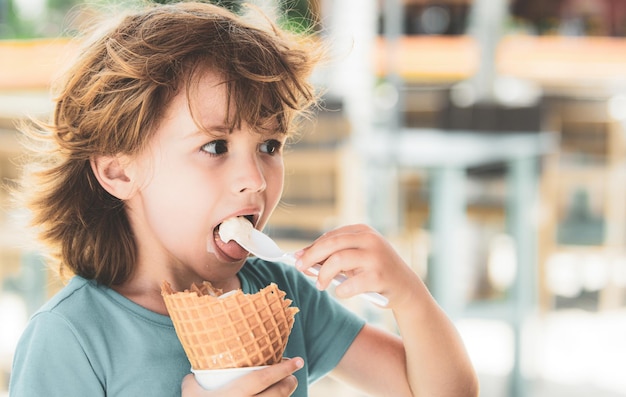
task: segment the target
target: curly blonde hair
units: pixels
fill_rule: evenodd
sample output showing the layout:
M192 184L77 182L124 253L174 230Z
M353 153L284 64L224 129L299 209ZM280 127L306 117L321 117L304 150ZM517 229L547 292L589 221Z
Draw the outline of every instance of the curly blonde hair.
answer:
M298 115L307 111L316 100L315 90L308 80L320 53L311 41L288 34L267 21L263 24L251 23L223 8L203 3L179 3L153 6L126 15L116 24L85 45L77 59L60 81L52 120L33 124L23 132L41 144L25 175L22 193L32 213L32 221L62 275L67 275L67 271L109 286L122 284L133 274L138 251L123 201L111 195L100 186L90 167L90 160L99 155L134 154L142 150L154 133L169 102L180 90L192 88L201 70L208 67L225 77L227 84L227 102L236 108L235 117L227 121L234 128L243 122L262 132L269 128L291 135Z

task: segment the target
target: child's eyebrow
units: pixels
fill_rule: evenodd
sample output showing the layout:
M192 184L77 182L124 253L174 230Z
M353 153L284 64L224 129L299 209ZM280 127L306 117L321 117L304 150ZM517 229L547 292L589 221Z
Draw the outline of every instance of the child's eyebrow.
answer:
M226 125L205 125L200 128L190 132L186 137L190 139L202 137L222 138L229 135L233 133L235 129L230 126ZM268 131L262 132L256 131L260 134L268 139L277 139L282 140L287 135L279 131Z
M231 134L233 130L232 127L224 125L211 125L207 126L204 126L202 130L199 132L203 133L201 132L217 135L227 135Z
M189 138L198 137L206 137L207 135L213 137L222 137L228 135L232 132L232 128L228 126L222 125L217 125L213 126L203 126L200 128L189 133L188 136Z

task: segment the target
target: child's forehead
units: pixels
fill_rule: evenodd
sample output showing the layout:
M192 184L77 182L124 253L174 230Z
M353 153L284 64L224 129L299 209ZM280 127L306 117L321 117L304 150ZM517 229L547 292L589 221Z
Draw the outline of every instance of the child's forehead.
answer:
M213 101L218 99L222 101L226 99L228 87L228 79L225 74L206 66L201 66L190 72L184 77L178 93L186 96L188 100L205 100L209 99Z
M227 81L222 75L210 70L207 70L198 76L197 79L191 79L189 84L187 84L179 94L182 100L186 102L192 113L196 115L198 121L214 123L218 120L223 121L229 116L228 112L234 112L235 105L230 97L228 90L229 89Z
M232 112L233 106L229 105L226 80L216 73L208 70L200 74L190 75L181 81L178 88L164 105L163 118L167 119L175 117L181 113L189 113L196 122L202 125L217 125L227 119L227 111Z
M249 106L238 107L233 81L220 72L208 67L203 67L190 76L176 96L173 101L181 101L186 111L188 111L200 129L225 135L243 127L255 130L263 135L278 135L283 134L287 131L279 131L279 123L275 114L265 114L262 120L247 113ZM248 105L263 107L261 96L245 98ZM182 107L178 106L179 112Z

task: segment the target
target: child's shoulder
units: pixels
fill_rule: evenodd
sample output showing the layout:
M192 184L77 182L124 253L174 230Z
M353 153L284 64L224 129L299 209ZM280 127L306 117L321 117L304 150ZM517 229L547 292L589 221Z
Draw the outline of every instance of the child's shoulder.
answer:
M86 316L90 316L92 311L90 304L92 300L89 296L94 294L92 290L96 290L95 283L80 277L73 277L66 285L57 292L34 313L30 319L24 334L28 340L33 338L40 341L48 341L51 337L53 341L64 340L63 337L70 338L75 333L77 324L88 323L84 321Z
M45 312L53 312L58 310L62 310L63 306L84 302L84 295L89 294L89 290L95 288L95 284L91 281L75 275L69 282L49 299L38 311L38 313Z

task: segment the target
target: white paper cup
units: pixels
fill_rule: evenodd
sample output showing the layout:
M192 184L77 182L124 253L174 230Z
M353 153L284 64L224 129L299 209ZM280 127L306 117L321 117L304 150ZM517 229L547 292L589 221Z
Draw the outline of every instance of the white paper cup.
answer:
M253 367L247 367L223 369L203 370L197 370L191 369L192 373L194 373L195 378L202 387L207 390L215 390L220 388L226 384L240 377L253 371L268 367L266 366L257 366Z

